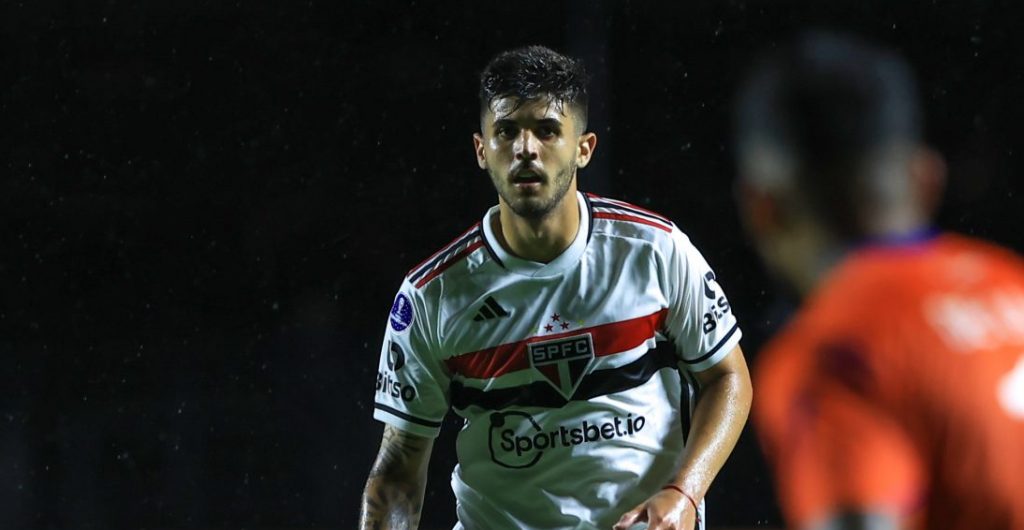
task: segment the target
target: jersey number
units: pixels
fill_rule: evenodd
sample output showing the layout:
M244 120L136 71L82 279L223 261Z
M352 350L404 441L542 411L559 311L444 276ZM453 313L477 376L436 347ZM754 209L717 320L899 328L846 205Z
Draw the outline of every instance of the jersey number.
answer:
M1024 355L1022 355L1013 369L1007 375L1003 377L999 384L998 391L1000 403L1012 417L1022 420L1024 420Z

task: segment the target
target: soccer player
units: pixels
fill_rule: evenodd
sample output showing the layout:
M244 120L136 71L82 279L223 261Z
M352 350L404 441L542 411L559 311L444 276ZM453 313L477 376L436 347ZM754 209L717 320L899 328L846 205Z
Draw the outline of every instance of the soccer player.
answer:
M774 472L781 506L790 527L805 529L1024 529L1024 261L1008 251L974 239L935 231L930 224L945 176L941 157L922 143L920 113L908 65L894 53L845 35L815 32L778 51L753 72L737 103L737 136L740 201L748 229L767 265L806 296L801 309L760 355L755 372L755 424Z
M391 308L379 366L374 416L386 424L382 443L365 488L360 528L415 528L419 519L432 443L449 408L465 420L457 441L458 464L451 477L460 528L472 530L527 529L612 529L647 525L652 529L691 529L701 516L704 494L733 447L748 414L751 391L736 318L712 270L681 230L665 217L628 203L577 192L577 169L588 165L598 138L586 129L587 94L582 63L536 45L499 54L483 71L480 85L481 131L473 136L477 162L489 175L498 193L498 204L484 213L482 220L408 273ZM680 406L692 386L700 389L692 417Z

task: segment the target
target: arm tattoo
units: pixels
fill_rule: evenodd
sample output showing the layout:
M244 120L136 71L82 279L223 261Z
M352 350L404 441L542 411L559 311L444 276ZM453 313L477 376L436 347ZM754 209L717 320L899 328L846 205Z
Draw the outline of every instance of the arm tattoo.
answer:
M388 425L385 429L379 454L370 474L371 479L397 473L412 471L407 468L420 464L418 460L424 450L430 446L430 439L408 434Z
M408 434L388 425L385 430L379 453L371 471L365 488L361 513L361 530L414 529L418 527L426 480L426 466L432 445L432 439Z

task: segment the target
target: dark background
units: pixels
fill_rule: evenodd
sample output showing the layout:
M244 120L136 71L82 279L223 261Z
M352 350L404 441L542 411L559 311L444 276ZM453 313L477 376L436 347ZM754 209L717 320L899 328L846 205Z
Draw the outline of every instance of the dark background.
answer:
M752 55L811 24L854 30L905 50L920 76L930 140L948 156L952 179L938 225L1023 249L1021 193L1022 8L1009 2L705 2L514 2L481 6L468 2L130 2L0 2L0 437L0 528L353 528L359 496L382 430L370 412L379 346L392 297L406 271L478 219L495 200L489 181L476 167L469 136L477 129L476 75L490 56L509 47L540 42L585 59L594 76L591 128L601 137L594 164L581 173L581 188L622 198L668 214L688 233L716 269L744 326L750 359L786 311L780 290L763 272L738 227L732 196L728 114L731 93ZM749 432L709 493L712 526L778 525L771 487ZM447 476L453 463L453 428L437 442L423 526L447 529L455 517Z

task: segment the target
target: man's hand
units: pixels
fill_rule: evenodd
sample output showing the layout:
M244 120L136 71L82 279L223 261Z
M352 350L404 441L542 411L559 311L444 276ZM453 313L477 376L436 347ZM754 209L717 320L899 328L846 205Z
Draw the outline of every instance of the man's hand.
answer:
M695 502L703 496L735 445L749 412L751 397L750 378L741 348L738 346L716 365L705 371L694 374L701 387L700 396L695 408L693 421L682 457L683 463L672 483L682 491L670 488L661 491L636 508L626 513L615 526L615 530L625 530L637 522L647 521L649 529L693 530L697 515ZM680 491L689 492L689 498Z
M613 528L613 530L627 530L633 525L639 522L648 522L647 530L692 530L695 526L697 518L696 508L686 496L679 492L671 489L664 489L640 505L623 515Z

